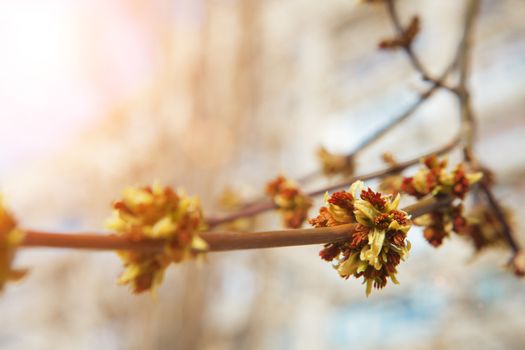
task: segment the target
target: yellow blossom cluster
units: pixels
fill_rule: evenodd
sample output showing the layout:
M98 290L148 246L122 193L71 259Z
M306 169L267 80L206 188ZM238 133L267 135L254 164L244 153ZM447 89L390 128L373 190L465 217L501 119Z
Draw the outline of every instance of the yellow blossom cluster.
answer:
M421 198L429 194L436 195L444 194L445 195L452 195L458 198L463 199L471 186L479 181L482 177L482 172L467 173L464 168L463 164L459 163L452 172L447 171L448 160L445 158L440 160L435 156L429 156L421 160L423 165L413 177L408 177L403 180L402 191L417 198Z
M282 216L283 225L288 228L300 228L308 216L308 211L312 205L311 199L302 192L295 183L282 176L280 176L266 185L266 194L271 197L275 204L277 205Z
M309 221L314 227L328 227L354 223L358 225L348 241L326 244L320 254L321 258L327 261L331 261L341 277L346 278L353 276L357 278L363 277L366 288L366 295L370 294L372 287L380 289L387 285L387 277L397 284L397 265L406 258L410 249L410 242L406 240L407 233L411 226L411 222L407 213L398 209L400 196L385 195L366 188L360 180L350 186L349 192L343 191L334 193L330 196L326 195L326 206L321 208L319 216Z
M2 292L7 282L18 280L24 276L28 271L24 269L16 269L11 266L15 257L17 247L19 246L25 234L17 228L17 224L15 218L6 210L0 197L0 292Z
M466 217L466 224L459 234L469 240L473 245L476 252L479 252L485 249L493 247L505 247L507 244L503 232L504 230L500 221L497 217L495 212L485 205L479 205L479 204L472 208ZM508 222L512 225L512 211L508 208L504 208L504 213Z
M132 289L136 293L155 289L162 281L165 269L173 262L177 263L187 259L195 257L206 251L208 247L207 243L200 238L199 234L205 227L201 208L198 199L189 197L181 191L175 191L168 187L161 187L158 183L151 186L140 188L129 188L124 190L122 199L113 203L114 213L107 226L119 235L124 236L133 241L153 240L162 239L166 241L163 251L157 252L122 251L118 253L124 263L125 269L118 282L122 284L130 284Z
M423 165L413 177L404 178L401 188L402 191L419 199L428 195L437 196L449 195L461 200L463 200L473 184L477 183L482 178L482 173L478 172L474 173L469 173L465 171L464 167L460 162L453 171L447 171L447 159L440 160L435 155L421 159ZM414 223L420 226L424 226L424 236L429 243L436 247L440 246L445 238L450 236L452 231L459 233L462 231L466 223L466 219L463 215L463 205L459 203L442 208L416 219Z

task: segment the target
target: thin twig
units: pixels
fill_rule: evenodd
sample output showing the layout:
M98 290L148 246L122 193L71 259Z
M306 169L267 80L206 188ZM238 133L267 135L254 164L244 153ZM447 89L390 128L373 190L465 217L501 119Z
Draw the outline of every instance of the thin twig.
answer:
M427 89L420 94L416 101L400 114L391 119L374 132L372 133L359 143L352 152L346 155L349 162L351 162L356 158L358 154L377 141L383 136L394 129L398 125L414 114L428 99L430 99L439 88L443 87L442 83L444 82L454 67L456 59L455 59L450 63L437 80L432 80L432 86ZM299 178L298 182L302 184L306 183L314 179L318 176L322 174L322 171L318 169ZM246 207L251 206L251 204L247 204ZM453 90L451 87L449 90Z
M209 245L209 251L226 251L244 249L253 249L321 244L348 239L355 230L355 224L349 224L334 227L271 231L259 232L205 232L200 235ZM26 230L24 240L20 246L25 247L42 247L65 248L99 250L131 250L143 252L157 252L163 249L166 242L162 240L148 240L134 241L125 237L98 233L58 233L30 230ZM451 198L436 199L431 196L403 209L414 218L433 211L439 208L450 204Z
M410 43L403 47L415 69L419 72L423 80L433 83L426 91L422 92L417 100L403 112L390 120L359 143L355 149L345 157L351 162L361 152L394 128L396 126L415 113L439 88L443 88L457 95L459 92L455 87L451 87L445 84L446 79L456 66L460 58L464 44L468 31L464 31L456 53L450 63L437 79L431 78L413 49ZM402 35L404 31L402 26L393 0L387 0L387 9L398 35ZM316 170L298 179L298 182L303 184L315 178L323 172ZM252 206L255 202L246 204L246 207Z
M467 7L465 17L464 28L457 61L459 73L459 81L456 95L458 97L460 108L460 115L462 123L462 131L464 155L465 160L472 163L476 168L477 166L473 152L476 130L476 124L472 107L470 95L468 87L468 78L470 74L471 56L471 50L473 39L473 30L477 14L479 11L479 0L470 0Z
M415 70L421 74L423 80L428 81L433 81L428 72L421 62L418 57L413 50L411 41L406 43L406 44L402 46L403 49L407 55ZM405 32L403 25L402 25L398 14L395 3L396 0L386 0L385 3L386 3L387 11L392 22L399 37L403 37Z
M515 255L521 250L520 245L514 237L512 229L499 202L494 195L490 187L486 181L481 181L480 186L481 190L485 195L488 202L494 211L497 218L502 226L502 232L509 246Z
M440 82L444 81L452 69L450 65L435 82L433 80L433 85L421 94L415 102L407 109L402 113L389 121L370 135L360 143L349 157L354 157L357 153L362 151L374 142L378 140L388 132L412 115L437 91L440 86Z
M466 39L470 30L464 30L462 37L455 55L451 62L437 79L431 77L412 48L412 43L407 43L403 48L414 68L421 75L423 80L431 82L432 86L422 93L419 97L409 108L399 115L393 118L358 144L354 150L346 156L349 162L352 162L359 153L379 139L418 110L439 88L443 88L457 95L459 92L455 87L451 87L445 84L446 79L458 63L464 47ZM397 33L401 37L404 33L404 29L401 23L395 4L395 0L387 0L386 3L388 12ZM323 172L316 170L298 179L299 183L303 184L315 178ZM257 203L256 201L246 205L245 207L250 207ZM470 28L470 23L466 27Z
M459 80L457 92L457 97L459 101L462 129L463 149L464 159L475 169L482 169L474 152L474 144L476 137L476 120L471 102L471 98L468 87L468 79L470 75L473 37L473 30L476 19L479 12L480 0L470 0L467 6L465 17L464 28L462 38L460 45L461 50L458 59ZM508 221L499 202L493 193L487 181L481 181L479 187L484 194L488 203L493 210L502 227L502 232L509 246L512 250L515 257L522 249L514 236L511 226Z
M404 162L400 162L393 166L386 169L380 170L363 175L353 177L334 185L327 186L317 190L306 193L309 196L317 196L328 192L347 187L357 180L361 180L364 181L372 179L379 178L398 173L414 165L419 164L421 159L433 155L442 155L448 153L458 145L460 140L458 136L448 143L438 149Z
M305 194L311 197L321 195L327 192L347 187L357 180L367 180L384 177L390 175L398 173L411 166L418 164L420 159L434 154L439 155L446 154L459 144L460 139L457 137L450 142L438 149L413 159L399 163L392 167L362 175L352 177L334 185L327 186L313 191L308 192ZM277 206L270 200L262 201L249 207L242 209L238 212L221 217L211 217L206 220L207 224L212 227L228 222L234 221L241 218L250 217L277 208Z

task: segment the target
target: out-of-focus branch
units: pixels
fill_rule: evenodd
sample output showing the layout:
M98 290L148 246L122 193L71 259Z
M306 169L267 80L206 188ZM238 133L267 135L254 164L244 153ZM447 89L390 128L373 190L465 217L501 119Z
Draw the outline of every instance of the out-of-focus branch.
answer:
M454 92L454 88L447 85L445 81L448 74L455 64L455 58L442 76L436 79L432 77L421 61L419 57L415 52L413 48L413 42L410 39L401 46L408 57L410 62L414 68L421 76L422 80L433 83L433 87L439 87ZM405 34L405 29L402 24L396 7L396 0L385 0L387 12L399 37L403 37Z
M359 143L355 149L350 153L346 155L348 162L353 162L356 157L364 150L382 137L415 113L426 102L427 102L442 85L452 70L455 64L455 59L445 70L438 79L432 81L432 86L421 93L415 102L412 104L404 111L387 122ZM316 170L298 179L298 182L303 184L315 178L323 172L320 170ZM249 203L246 207L251 206Z
M401 123L413 114L440 88L452 69L453 65L451 63L445 70L438 79L432 81L432 86L422 93L420 95L418 99L407 109L402 113L394 118L370 135L359 144L354 152L347 157L355 157L356 153L360 152L373 143L378 140L388 132Z
M465 16L464 27L458 53L457 61L459 76L459 81L456 93L459 101L462 130L463 146L465 160L476 163L473 153L473 149L476 132L476 124L472 107L470 94L468 86L468 80L470 75L471 57L472 55L473 31L476 18L479 11L479 0L469 0Z
M434 81L430 76L427 69L424 67L419 58L415 53L412 47L412 42L408 40L402 47L409 59L414 69L420 73L423 80L428 81ZM400 20L397 10L395 2L397 0L386 0L385 2L388 14L393 24L397 34L399 37L403 37L405 33L405 30Z
M494 195L489 185L486 181L482 181L480 184L481 191L485 194L487 201L494 211L495 214L502 226L502 231L509 246L515 255L522 249L516 240L513 235L512 229L499 202Z
M433 155L442 155L448 153L458 145L460 141L459 137L456 137L448 143L436 150L427 153L415 158L402 162L397 163L396 165L388 168L359 176L356 176L336 184L324 187L307 193L310 196L315 196L323 194L326 192L344 188L350 185L355 181L360 180L364 181L379 178L398 173L412 166L419 164L421 159Z
M453 148L457 146L460 140L458 136L450 142L438 149L416 158L411 159L407 161L399 163L395 166L385 169L362 175L349 178L344 181L337 184L328 186L312 191L305 193L310 197L321 195L328 191L331 191L347 187L357 180L368 180L376 178L379 178L400 172L411 166L418 164L421 158L426 157L433 154L440 155L450 152ZM211 217L206 220L207 224L211 227L217 226L224 223L233 221L241 218L253 216L277 208L277 207L272 201L268 200L266 201L262 201L249 207L242 209L235 213L222 217Z
M474 25L479 11L480 4L480 0L469 0L465 15L464 28L457 62L459 74L459 80L456 94L458 98L459 103L462 128L462 138L464 159L475 169L483 170L474 152L474 145L477 127L474 113L471 102L471 98L468 86L468 82L470 75ZM493 193L488 181L482 181L479 186L486 198L488 203L494 212L502 227L502 232L515 257L519 254L522 249L513 234L512 228L507 219L499 202Z

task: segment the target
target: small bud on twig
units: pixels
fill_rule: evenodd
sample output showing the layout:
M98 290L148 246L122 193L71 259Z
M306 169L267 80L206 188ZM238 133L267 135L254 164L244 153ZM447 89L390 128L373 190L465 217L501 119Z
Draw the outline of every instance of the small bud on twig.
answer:
M420 21L418 16L413 16L409 24L403 31L399 36L393 38L387 39L380 41L379 46L380 49L386 49L390 50L409 47L419 32L420 30Z

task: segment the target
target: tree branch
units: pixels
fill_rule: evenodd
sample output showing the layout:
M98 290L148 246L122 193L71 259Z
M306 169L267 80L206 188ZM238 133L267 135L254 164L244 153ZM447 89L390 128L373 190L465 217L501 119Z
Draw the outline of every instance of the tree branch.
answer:
M476 124L471 103L471 99L468 87L468 79L470 75L471 57L471 49L473 41L473 31L476 18L479 11L479 0L470 0L467 6L462 37L459 46L457 61L459 73L459 82L456 90L456 94L458 98L460 107L460 115L462 123L462 132L464 156L465 160L472 163L477 167L477 162L474 157L473 152L476 130Z
M419 164L420 159L434 154L436 155L440 155L448 153L458 145L460 141L459 137L457 137L442 147L436 150L404 162L399 163L392 167L385 169L376 171L366 174L352 177L342 182L305 193L308 196L313 197L321 195L327 192L336 190L350 186L353 183L358 180L369 180L379 178L398 173L414 165ZM247 206L232 214L226 215L222 217L210 217L205 220L209 227L213 227L242 218L251 217L278 208L276 204L269 200L256 202L252 205Z
M401 46L407 55L414 69L420 73L423 80L428 81L433 81L428 72L421 62L418 57L413 50L411 42L407 42L406 45ZM390 18L399 37L404 37L405 30L400 20L396 7L395 0L387 0L385 1L388 14Z
M209 244L209 251L225 251L245 249L254 249L280 247L321 244L345 240L351 236L355 229L356 223L332 227L258 232L202 232L201 237ZM26 230L25 238L21 245L23 247L45 247L102 250L130 250L142 252L158 252L164 250L165 240L148 240L134 241L125 237L100 233L58 233L30 230ZM452 199L448 197L439 199L429 197L403 209L414 218L450 204Z
M459 73L459 81L456 95L459 101L462 129L463 151L464 158L474 169L483 170L474 152L474 145L477 127L468 86L468 80L470 75L473 37L473 30L480 6L480 0L470 0L467 6L465 17L463 33L457 61ZM484 194L488 203L493 210L502 227L502 232L515 257L520 252L522 248L514 236L511 226L508 221L499 202L493 193L489 184L485 181L481 181L479 187Z
M415 113L428 99L430 99L439 88L443 87L442 83L443 83L450 73L455 65L455 58L451 63L436 80L432 80L432 86L421 93L415 102L404 111L390 120L359 143L355 149L350 153L346 155L346 157L350 163L358 154L371 145ZM298 179L298 182L304 184L323 173L318 169ZM255 202L246 204L245 208L249 207L258 202ZM447 89L452 90L452 87Z
M480 187L486 198L489 204L492 208L497 218L502 226L502 232L509 246L515 255L521 250L520 245L514 237L511 227L500 204L494 195L490 187L485 181L480 182Z
M407 161L399 163L396 166L381 170L358 176L355 176L337 184L328 186L312 191L306 193L308 196L312 197L324 194L326 192L348 187L354 182L358 180L367 180L384 177L390 175L400 172L411 166L418 164L422 158L432 155L441 155L449 152L458 145L460 138L456 137L450 142L438 149ZM221 217L210 217L206 219L206 223L211 227L213 227L242 218L254 216L278 207L272 201L267 200L265 201L261 201L250 206L242 209L237 212Z

